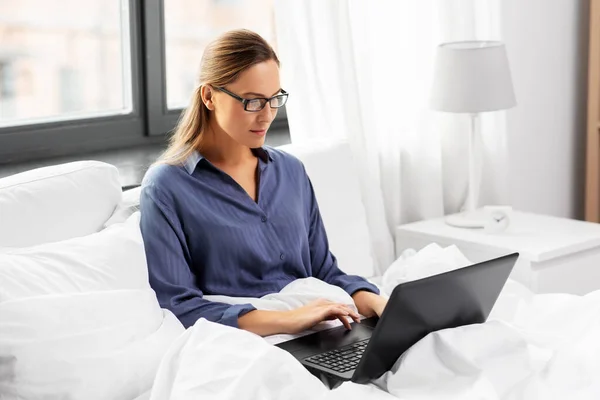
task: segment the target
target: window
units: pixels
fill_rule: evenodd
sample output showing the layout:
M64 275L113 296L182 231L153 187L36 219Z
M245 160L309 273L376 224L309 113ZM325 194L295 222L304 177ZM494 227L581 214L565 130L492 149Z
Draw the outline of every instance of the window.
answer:
M164 143L165 135L173 129L197 82L199 65L204 48L208 42L224 31L237 28L247 28L258 32L276 47L274 40L274 0L106 0L62 0L59 4L45 0L0 0L0 163L17 161L151 143ZM287 129L286 109L281 109L271 129Z
M59 80L60 84L59 94L60 92L60 109L64 115L70 112L77 112L85 110L84 92L81 89L85 83L81 78L81 71L75 68L68 66L60 68Z
M13 76L14 68L10 62L2 62L0 65L0 98L4 99L12 99L15 95L15 77Z
M0 122L3 118L7 119L16 114L15 109L15 80L13 74L13 65L6 61L4 62L0 62Z
M99 0L63 0L61 5L43 0L0 0L0 56L2 60L2 90L0 94L0 104L13 103L12 112L0 114L0 126L10 126L114 114L126 114L132 111L131 65L126 55L130 50L128 10L127 2ZM27 84L19 78L26 69L33 80Z

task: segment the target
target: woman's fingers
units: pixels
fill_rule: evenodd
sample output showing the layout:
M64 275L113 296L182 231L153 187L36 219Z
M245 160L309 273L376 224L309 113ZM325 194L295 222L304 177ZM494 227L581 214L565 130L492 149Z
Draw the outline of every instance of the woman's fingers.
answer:
M351 314L356 314L352 310L347 307L343 305L335 305L328 311L335 317L331 319L337 318L342 322L346 329L351 330L350 319L354 320L354 316Z
M336 303L333 303L325 305L328 306L332 306L339 307L337 308L345 311L348 315L354 319L360 319L360 315L349 306L344 304Z
M350 323L347 318L348 317L343 316L339 316L338 319L340 320L347 330L351 330L352 329Z
M360 321L360 315L347 305L341 305L348 314L348 316L352 318L355 322L359 323Z
M354 313L355 314L351 314L350 316L355 323L360 323L360 316L359 316Z
M319 299L314 302L321 310L322 320L332 320L339 319L346 328L347 329L351 330L351 322L353 321L360 324L360 315L347 305L339 303L335 303L325 299Z
M336 307L332 310L334 314L342 323L345 327L346 329L350 330L352 329L350 323L349 319L349 314L348 310L347 310L342 307L338 306L339 307Z

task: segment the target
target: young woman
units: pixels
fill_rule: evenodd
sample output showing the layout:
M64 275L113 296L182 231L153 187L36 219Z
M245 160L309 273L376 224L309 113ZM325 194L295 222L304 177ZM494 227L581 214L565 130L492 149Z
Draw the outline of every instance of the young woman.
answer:
M351 295L360 314L368 317L382 313L386 300L378 295L377 288L360 277L347 275L339 269L335 258L331 253L312 187L302 163L292 156L264 145L265 135L279 108L285 104L288 95L280 86L278 57L268 43L258 35L245 29L226 33L207 47L201 60L200 81L164 155L147 173L144 179L141 200L141 228L146 250L150 282L162 307L170 309L187 328L202 318L247 330L263 336L281 333L299 333L325 320L339 319L350 329L349 319L359 321L359 315L346 305L320 300L291 311L260 311L249 304L233 305L208 301L202 295L222 295L236 297L257 297L276 292L298 278L315 277L343 289Z

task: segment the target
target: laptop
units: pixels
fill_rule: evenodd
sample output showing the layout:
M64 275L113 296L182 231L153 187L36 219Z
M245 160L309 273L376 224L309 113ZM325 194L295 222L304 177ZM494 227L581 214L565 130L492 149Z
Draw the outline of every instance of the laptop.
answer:
M351 324L353 330L348 330L343 326L321 331L276 345L289 352L316 376L324 376L334 382L349 381L364 383L379 377L391 369L400 356L413 345L430 333L438 330L485 322L517 260L518 252L451 271L398 285L394 289L380 318L370 318Z

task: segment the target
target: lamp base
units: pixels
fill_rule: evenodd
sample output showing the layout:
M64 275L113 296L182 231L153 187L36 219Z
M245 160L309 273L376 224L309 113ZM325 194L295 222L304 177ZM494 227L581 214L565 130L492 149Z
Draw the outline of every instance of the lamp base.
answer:
M460 228L475 229L480 229L484 228L486 220L485 215L482 210L476 210L472 211L466 211L461 213L450 215L445 218L445 223L451 226Z

